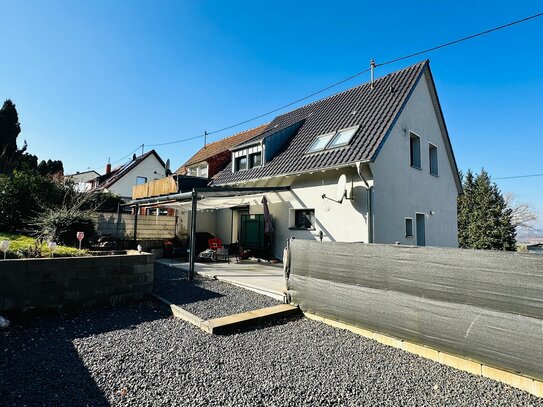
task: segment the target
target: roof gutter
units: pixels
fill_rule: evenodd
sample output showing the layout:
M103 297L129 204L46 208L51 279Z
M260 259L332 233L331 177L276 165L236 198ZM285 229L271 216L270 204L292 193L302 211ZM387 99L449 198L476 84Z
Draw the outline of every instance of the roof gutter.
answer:
M351 167L355 167L359 164L368 163L372 160L366 159L367 160L355 161L340 165L322 168L314 169L291 173L285 173L277 175L265 177L254 178L245 180L233 181L218 185L214 188L219 188L223 185L236 185L253 182L257 182L277 178L282 178L315 173L334 170L338 170L342 168Z

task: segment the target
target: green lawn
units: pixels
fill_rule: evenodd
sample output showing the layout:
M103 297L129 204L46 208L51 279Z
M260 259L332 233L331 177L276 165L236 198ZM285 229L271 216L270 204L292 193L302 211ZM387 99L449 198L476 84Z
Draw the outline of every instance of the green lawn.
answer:
M28 257L29 249L34 251L36 239L32 237L23 235L0 232L0 240L10 240L10 245L7 254L7 258L21 258ZM88 250L79 250L75 248L58 245L54 253L54 257L67 257L84 256L88 255ZM46 242L41 245L41 257L51 257L51 253ZM0 259L3 254L0 250Z

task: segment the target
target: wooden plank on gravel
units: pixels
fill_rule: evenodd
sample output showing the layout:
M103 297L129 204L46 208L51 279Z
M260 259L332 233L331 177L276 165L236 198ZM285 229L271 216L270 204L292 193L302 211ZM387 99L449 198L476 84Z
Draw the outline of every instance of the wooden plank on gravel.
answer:
M217 334L252 323L259 322L266 320L276 319L299 314L300 312L299 308L288 304L282 304L274 306L263 308L219 318L211 319L203 322L200 328L211 334Z

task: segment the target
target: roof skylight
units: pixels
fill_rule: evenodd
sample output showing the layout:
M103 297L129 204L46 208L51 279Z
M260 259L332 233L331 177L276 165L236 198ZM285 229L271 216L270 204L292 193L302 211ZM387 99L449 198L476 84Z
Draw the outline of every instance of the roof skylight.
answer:
M334 133L332 133L323 135L317 137L308 150L308 152L314 152L324 150L334 135Z
M339 130L339 131L318 136L310 146L307 152L311 153L327 149L331 149L348 145L352 138L358 129L360 127L358 126L348 128Z

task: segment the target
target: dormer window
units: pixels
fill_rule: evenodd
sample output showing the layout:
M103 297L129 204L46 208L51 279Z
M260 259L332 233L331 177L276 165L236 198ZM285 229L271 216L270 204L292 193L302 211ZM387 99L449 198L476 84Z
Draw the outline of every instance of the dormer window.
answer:
M232 171L235 172L247 170L257 167L261 166L263 162L262 155L262 146L259 144L247 148L232 152L233 164Z
M261 165L262 161L262 154L261 152L257 152L249 155L249 168L253 168Z
M339 131L318 136L310 146L307 152L310 153L341 147L348 145L356 132L360 126L356 126L352 127L339 130Z
M240 156L235 159L235 172L245 170L247 169L247 156Z

